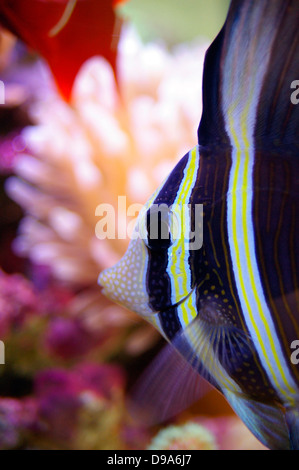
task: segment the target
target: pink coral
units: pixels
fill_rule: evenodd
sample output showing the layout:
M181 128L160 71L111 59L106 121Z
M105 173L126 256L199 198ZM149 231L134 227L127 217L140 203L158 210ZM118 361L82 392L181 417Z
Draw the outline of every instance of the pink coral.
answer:
M38 303L37 295L29 281L25 279L22 275L17 274L9 275L0 270L0 337L3 339L8 333L11 328L20 327L28 316L36 311Z
M8 449L15 448L22 445L24 437L34 424L36 416L36 410L34 401L29 399L23 401L11 398L0 398L0 449Z
M120 428L123 418L122 406L124 382L124 375L119 367L111 365L82 364L69 371L62 369L49 369L38 374L35 381L35 397L37 401L38 415L38 424L42 435L51 442L72 448L101 448L109 445L109 438L118 440L119 431L114 435L109 434L115 427ZM99 435L93 433L95 425L99 427ZM103 429L105 423L107 427L105 433Z

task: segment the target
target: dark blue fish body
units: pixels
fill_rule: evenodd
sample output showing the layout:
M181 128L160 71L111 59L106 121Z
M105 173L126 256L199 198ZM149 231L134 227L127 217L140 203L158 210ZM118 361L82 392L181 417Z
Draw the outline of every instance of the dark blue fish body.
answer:
M116 267L103 273L100 282L109 296L147 318L196 370L223 394L251 431L267 446L274 449L299 448L299 365L292 358L292 344L299 336L299 106L291 102L292 84L299 76L299 2L295 0L233 0L224 26L206 54L203 88L203 113L198 132L199 145L185 155L167 179L147 203L137 222L136 233L147 231L147 238L132 240L125 256ZM175 208L187 206L189 210L185 213L184 224L188 234L202 231L203 245L194 249L190 238L176 238L169 227L169 237L150 238L151 207L168 207L170 212L160 219L161 225ZM196 207L201 204L203 212L201 222L196 218ZM115 288L115 279L121 279L123 288Z

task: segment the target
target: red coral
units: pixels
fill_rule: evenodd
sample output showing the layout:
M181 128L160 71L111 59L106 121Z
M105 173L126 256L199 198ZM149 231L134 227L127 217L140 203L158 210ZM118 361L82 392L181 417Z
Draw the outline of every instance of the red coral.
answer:
M114 7L120 1L106 0L33 0L0 0L0 22L8 29L20 38L32 48L39 52L47 61L51 68L61 93L66 100L70 99L73 84L78 71L83 63L89 58L96 55L100 55L106 58L115 69L118 35L116 30L117 22Z

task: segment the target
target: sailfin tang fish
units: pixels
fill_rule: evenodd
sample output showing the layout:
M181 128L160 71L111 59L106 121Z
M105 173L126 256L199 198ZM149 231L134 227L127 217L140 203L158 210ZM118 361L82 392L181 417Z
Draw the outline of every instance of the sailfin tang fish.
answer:
M98 280L109 297L147 318L180 353L192 367L222 393L239 416L258 439L271 449L299 449L299 366L291 361L291 342L299 338L299 106L291 101L292 83L299 78L299 0L232 0L225 25L206 53L203 83L203 112L198 132L198 145L184 156L166 180L148 201L140 213L128 251L116 266L103 272ZM151 237L152 217L159 211L157 236ZM180 236L175 236L174 229L181 216L176 208L183 212ZM203 242L194 245L194 236L201 233ZM202 217L197 218L196 207L202 206Z

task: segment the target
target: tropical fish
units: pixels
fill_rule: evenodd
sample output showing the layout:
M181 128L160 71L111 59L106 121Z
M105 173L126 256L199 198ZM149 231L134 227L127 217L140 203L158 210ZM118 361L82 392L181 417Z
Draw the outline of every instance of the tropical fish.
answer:
M194 369L222 393L235 411L258 439L271 449L299 449L299 365L291 359L293 341L299 339L299 110L291 96L299 76L299 0L232 0L224 26L206 53L203 82L203 112L198 131L198 145L182 158L166 180L148 201L140 213L132 239L125 255L118 264L100 275L99 282L108 296L141 315L158 328L161 333L180 353ZM193 250L194 237L174 236L175 220L179 223L177 207L190 209L184 212L183 227L187 233L202 233L204 242ZM158 212L156 235L151 236L152 215ZM204 215L196 220L196 208L200 204Z

